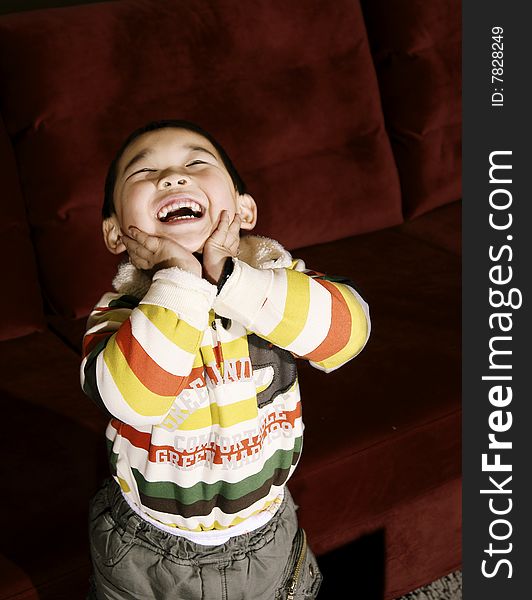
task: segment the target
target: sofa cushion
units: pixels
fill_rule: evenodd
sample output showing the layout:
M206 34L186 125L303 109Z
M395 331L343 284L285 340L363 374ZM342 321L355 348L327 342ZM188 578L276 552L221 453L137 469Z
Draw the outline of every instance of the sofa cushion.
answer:
M462 202L455 202L440 207L411 220L407 221L398 227L397 230L411 236L443 249L458 256L461 256L461 244L462 240L461 223L461 218Z
M362 0L370 44L373 52L383 104L383 110L401 180L405 218L419 215L445 203L456 201L461 197L460 184L461 162L461 3L457 0L446 2L424 2L420 0Z
M358 598L385 600L395 600L402 597L438 600L449 599L449 595L418 596L411 591L430 583L461 568L461 540L458 534L461 520L461 479L454 479L448 483L395 506L386 514L378 514L365 525L366 533L340 548L319 556L319 566L325 577L319 592L326 598L344 598L346 589L351 589L355 579ZM432 553L426 553L424 549L434 547L447 548L449 562L445 564ZM432 528L425 527L424 522L434 521ZM447 589L440 591L443 595Z
M288 484L300 509L300 519L316 552L321 554L378 529L385 530L387 568L386 585L409 590L426 583L423 578L458 566L460 559L460 503L459 492L461 444L460 427L461 351L460 315L461 299L460 259L455 255L394 228L332 243L301 249L298 253L312 269L351 277L369 304L372 322L372 334L366 347L359 356L336 371L326 375L303 362L299 363L305 439L301 464ZM404 564L417 565L412 571L401 569ZM452 495L440 495L445 488L454 490Z
M27 334L43 328L44 322L42 300L37 281L37 273L33 249L18 180L15 160L10 142L0 117L0 167L3 186L3 197L0 222L0 254L3 258L4 284L1 296L1 311L4 316L0 328L0 341Z
M183 2L179 0L128 0L11 15L0 18L0 62L1 108L16 155L24 197L38 257L41 276L49 302L59 314L86 315L110 281L116 264L99 239L103 181L107 167L119 144L130 131L152 119L185 118L199 123L218 138L231 155L260 206L259 233L276 237L289 248L327 241L396 224L402 221L397 173L383 122L377 84L359 4L350 0L285 2L281 0L231 0Z

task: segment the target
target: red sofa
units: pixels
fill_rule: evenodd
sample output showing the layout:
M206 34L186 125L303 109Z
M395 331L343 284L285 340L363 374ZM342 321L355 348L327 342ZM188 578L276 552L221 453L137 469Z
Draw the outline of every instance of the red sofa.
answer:
M4 420L1 442L0 599L84 598L90 568L86 532L87 502L107 473L104 438L106 418L80 391L78 374L81 338L88 312L110 284L117 260L105 250L100 234L100 209L105 171L121 139L138 125L157 118L185 118L199 123L225 145L259 204L258 233L276 238L313 269L351 277L370 306L373 328L369 344L355 360L327 376L301 362L299 369L306 429L303 458L288 486L300 507L300 520L318 557L365 536L378 534L382 542L382 599L391 600L460 567L460 31L459 2L362 1L200 0L123 0L0 16L0 166L4 183L0 243L7 280L1 299L0 391ZM363 576L353 563L349 579Z

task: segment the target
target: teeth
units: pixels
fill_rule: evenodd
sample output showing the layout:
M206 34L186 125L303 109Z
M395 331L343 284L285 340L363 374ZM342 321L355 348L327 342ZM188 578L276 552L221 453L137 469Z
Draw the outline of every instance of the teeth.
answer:
M180 201L175 201L162 207L157 214L157 218L160 220L166 217L167 214L173 211L175 211L181 208L187 207L196 212L202 213L201 206L197 203L193 201L189 200L184 200ZM195 218L191 216L187 216L185 217L179 217L182 218Z

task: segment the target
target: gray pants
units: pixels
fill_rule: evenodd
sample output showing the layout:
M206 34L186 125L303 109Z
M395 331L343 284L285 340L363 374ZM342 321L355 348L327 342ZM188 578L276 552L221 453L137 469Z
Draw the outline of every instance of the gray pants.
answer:
M199 545L188 540L162 531L139 517L126 503L117 484L111 478L99 491L91 502L89 522L90 543L93 566L93 578L88 598L100 600L289 600L299 600L316 598L322 577L313 554L307 544L304 531L298 527L295 505L287 487L283 501L277 512L269 522L255 531L237 536L218 546Z

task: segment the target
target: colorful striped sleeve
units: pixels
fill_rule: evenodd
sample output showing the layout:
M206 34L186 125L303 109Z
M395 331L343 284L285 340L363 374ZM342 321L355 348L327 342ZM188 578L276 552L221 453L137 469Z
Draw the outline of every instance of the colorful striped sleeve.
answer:
M195 365L199 348L216 292L216 286L179 268L159 270L154 276L152 284L142 300L116 294L106 294L90 316L83 344L83 361L81 367L81 385L86 394L118 419L131 425L158 424L164 419L181 390L188 385L190 377L201 375L201 365Z
M350 282L342 278L334 278L305 269L303 261L293 261L291 268L271 269L256 269L234 258L234 270L215 301L214 307L217 313L240 322L248 329L276 345L310 361L311 365L326 372L335 370L356 356L364 347L369 337L370 323L368 306Z

